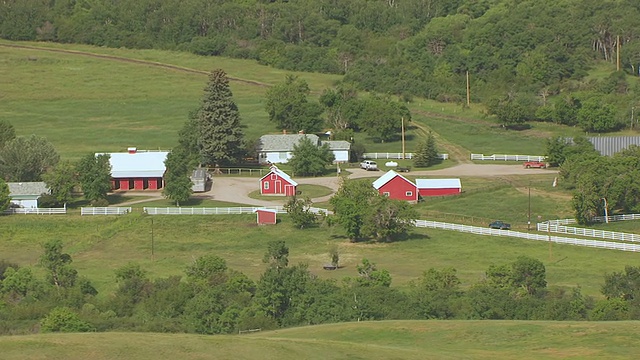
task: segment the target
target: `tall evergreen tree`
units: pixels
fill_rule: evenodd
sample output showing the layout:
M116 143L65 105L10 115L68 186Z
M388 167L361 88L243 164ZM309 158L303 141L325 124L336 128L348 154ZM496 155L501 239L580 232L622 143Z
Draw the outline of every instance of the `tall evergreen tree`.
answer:
M199 148L202 162L209 165L217 164L221 165L233 163L242 157L243 145L243 133L240 126L240 117L237 105L234 101L227 75L222 69L216 69L210 74L208 83L204 91L204 96L198 114Z
M10 199L9 194L10 194L8 186L0 176L0 213L8 208L10 203Z
M427 167L431 166L435 164L439 161L438 152L436 145L435 138L430 131L427 138L419 143L416 149L413 161L415 167Z

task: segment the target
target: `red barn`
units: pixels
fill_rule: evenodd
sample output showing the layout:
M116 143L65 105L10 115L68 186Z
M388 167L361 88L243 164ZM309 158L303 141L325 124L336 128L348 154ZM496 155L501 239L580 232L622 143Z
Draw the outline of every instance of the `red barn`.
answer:
M109 153L110 157L109 161L111 166L111 178L112 190L160 190L163 186L163 179L166 168L164 162L168 154L168 151L154 151L138 150L135 148L128 148L128 152L124 153Z
M297 184L290 176L279 169L275 166L271 166L269 173L260 179L260 193L263 195L276 195L293 196L296 194Z
M416 182L420 196L426 197L427 196L436 196L453 195L461 193L461 184L460 179L417 179Z
M277 210L267 209L257 209L253 211L256 212L257 216L257 221L258 225L272 224L276 224L276 218Z
M385 195L392 199L405 200L411 202L418 202L418 190L415 184L401 175L392 170L391 170L373 182L373 186L381 195Z

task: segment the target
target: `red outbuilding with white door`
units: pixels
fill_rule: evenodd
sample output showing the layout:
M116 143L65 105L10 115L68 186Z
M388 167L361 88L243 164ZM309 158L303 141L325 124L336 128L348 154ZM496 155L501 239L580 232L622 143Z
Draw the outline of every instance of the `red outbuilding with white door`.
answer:
M460 194L461 192L461 183L460 179L417 179L416 182L417 188L418 186L419 195L424 197L429 196L442 196Z
M253 211L257 214L257 223L260 225L276 224L277 222L277 210L271 209L260 208Z
M408 201L413 203L418 201L418 189L416 184L394 171L390 170L379 178L373 182L373 187L382 195L387 196L392 199L403 200Z
M298 184L287 174L282 171L275 166L271 166L269 173L260 179L260 193L263 195L273 195L294 196L296 193Z

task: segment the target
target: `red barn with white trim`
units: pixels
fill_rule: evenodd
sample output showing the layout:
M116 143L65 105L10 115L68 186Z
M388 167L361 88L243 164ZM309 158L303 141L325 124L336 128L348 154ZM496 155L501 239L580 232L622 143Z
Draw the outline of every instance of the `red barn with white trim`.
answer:
M258 225L275 224L276 224L277 220L276 218L277 210L269 209L257 209L253 211L257 214L257 221Z
M461 183L460 179L417 179L416 182L420 196L426 197L427 196L442 196L460 194L461 192Z
M403 200L408 201L413 203L418 201L418 188L413 182L392 170L391 170L373 182L373 186L381 195L385 195L392 199Z
M287 174L282 171L275 166L271 166L269 173L260 179L260 191L261 195L275 195L294 196L296 193L298 184Z
M110 157L109 161L111 166L111 178L112 190L157 190L162 189L164 184L163 179L166 168L164 162L169 152L167 151L157 151L139 150L132 147L125 153L109 153Z

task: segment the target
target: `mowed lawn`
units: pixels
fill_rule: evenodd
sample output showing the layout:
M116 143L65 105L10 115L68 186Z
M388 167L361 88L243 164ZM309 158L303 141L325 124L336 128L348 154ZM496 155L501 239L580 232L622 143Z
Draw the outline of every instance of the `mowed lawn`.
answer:
M343 359L401 359L405 360L442 359L580 359L588 358L629 359L637 358L640 348L636 340L640 333L640 329L635 322L566 322L520 321L381 321L322 325L256 333L248 335L220 335L212 336L177 334L131 333L46 334L0 337L3 360L45 358L49 359L82 360L89 358L96 360L119 358L140 359L172 358L177 359L268 359L280 360L315 359L320 360Z
M549 285L581 286L583 293L598 297L605 273L623 270L624 266L637 263L638 254L618 251L587 248L508 238L479 236L448 231L417 229L409 239L393 243L350 243L339 228L325 227L296 230L285 216L281 216L281 223L275 226L256 226L254 215L214 216L146 216L135 213L121 217L109 216L81 217L77 215L55 216L4 216L0 218L3 233L0 245L0 258L28 266L34 266L42 274L37 265L42 243L49 239L61 239L80 273L94 282L103 297L115 289L114 270L131 262L139 263L154 278L183 274L184 270L195 258L207 254L215 254L227 260L229 267L240 270L256 281L265 268L262 259L270 240L285 240L290 250L290 263L307 262L311 271L321 277L340 279L347 276L357 276L356 266L364 257L376 263L379 268L390 270L393 280L392 286L405 287L429 268L456 267L464 288L482 279L487 267L514 261L518 256L525 255L540 259L546 266ZM339 246L341 270L335 271L323 271L321 266L329 262L329 250L335 243Z

